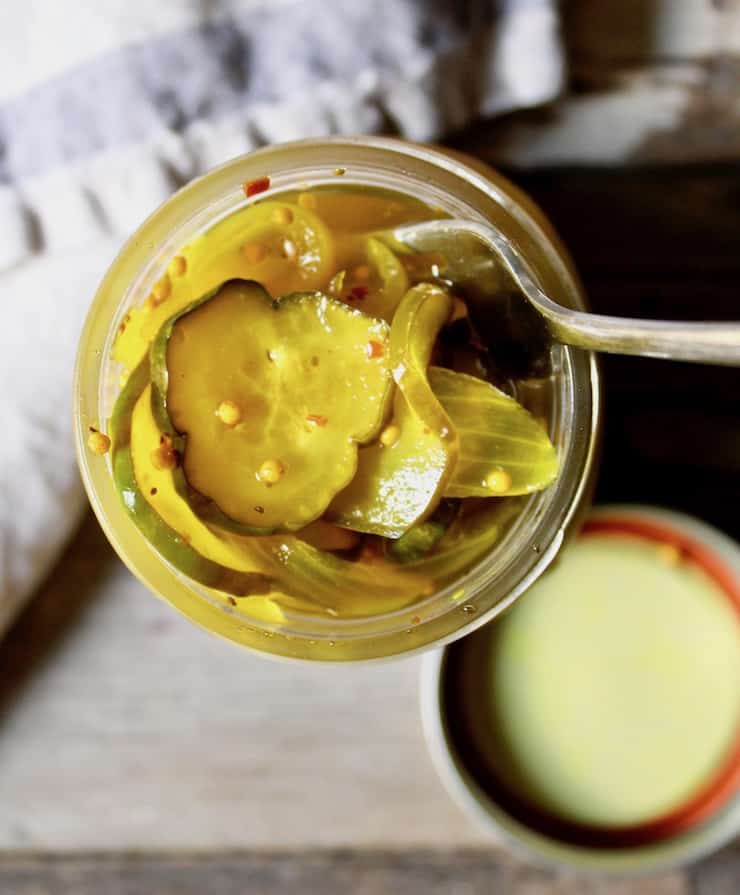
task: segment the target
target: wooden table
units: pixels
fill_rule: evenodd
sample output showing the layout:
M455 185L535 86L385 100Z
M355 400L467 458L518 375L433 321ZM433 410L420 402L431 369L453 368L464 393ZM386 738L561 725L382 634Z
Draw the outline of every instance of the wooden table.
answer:
M691 869L637 882L575 880L521 865L474 827L447 797L431 766L420 732L417 705L418 659L374 667L315 668L263 661L196 629L146 592L117 561L91 518L0 650L0 894L5 895L142 895L262 893L483 893L577 895L736 895L740 888L740 850L735 846ZM738 318L740 259L737 239L740 165L542 171L516 178L545 206L573 252L596 310L627 314ZM607 436L599 499L659 503L694 513L740 536L740 372L613 357L606 360Z

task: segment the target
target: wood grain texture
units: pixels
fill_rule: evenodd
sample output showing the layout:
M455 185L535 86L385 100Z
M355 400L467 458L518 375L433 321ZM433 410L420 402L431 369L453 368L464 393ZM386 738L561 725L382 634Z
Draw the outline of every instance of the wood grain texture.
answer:
M613 881L574 877L528 867L499 852L434 850L413 850L404 852L243 854L212 856L101 856L35 859L23 856L0 859L0 891L5 895L206 895L268 895L273 892L282 895L384 895L397 892L406 895L549 895L692 895L688 882L681 873L665 874L641 880Z
M363 667L306 666L265 660L199 630L153 597L119 564L92 517L0 651L0 848L65 849L221 848L456 844L469 845L486 841L448 799L432 768L420 730L417 705L418 660Z

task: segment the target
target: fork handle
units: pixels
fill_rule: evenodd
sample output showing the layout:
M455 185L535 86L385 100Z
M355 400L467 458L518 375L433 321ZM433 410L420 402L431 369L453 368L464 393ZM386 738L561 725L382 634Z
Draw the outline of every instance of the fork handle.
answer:
M524 294L545 319L554 340L568 345L610 353L636 355L728 366L740 366L740 323L660 321L599 315L568 309L554 302L545 295L536 283L528 265L505 237L488 226L466 221L463 228L475 234L497 252Z

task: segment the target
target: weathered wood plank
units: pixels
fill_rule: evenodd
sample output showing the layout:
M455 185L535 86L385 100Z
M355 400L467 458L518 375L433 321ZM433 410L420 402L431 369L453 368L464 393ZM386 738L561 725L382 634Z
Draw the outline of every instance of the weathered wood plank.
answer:
M115 558L95 520L90 518L64 559L0 648L0 848L85 849L198 848L466 845L487 842L450 800L437 779L423 741L417 709L418 659L377 666L309 666L268 661L200 631L146 591Z
M5 895L187 895L273 895L346 895L387 895L401 891L405 895L561 895L691 895L685 875L673 872L641 880L610 881L567 876L528 867L494 851L455 852L442 849L433 851L246 854L192 857L184 856L91 857L45 858L7 857L0 860L0 890ZM710 895L725 895L713 890Z

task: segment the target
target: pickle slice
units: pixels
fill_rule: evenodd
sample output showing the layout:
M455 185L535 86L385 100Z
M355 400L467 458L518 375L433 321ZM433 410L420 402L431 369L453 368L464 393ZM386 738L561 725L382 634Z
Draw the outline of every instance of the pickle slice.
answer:
M148 302L130 312L115 342L113 356L131 370L141 361L156 333L170 317L232 277L259 281L272 296L319 289L326 283L335 268L332 236L320 218L311 211L288 202L264 200L247 207L219 222L178 251L186 271L181 275L168 275L166 279L166 298L154 303Z
M297 202L301 207L310 208L334 231L345 231L353 234L392 228L415 221L442 216L441 210L430 213L430 209L419 200L406 195L401 202L397 193L374 188L368 191L346 185L335 188L321 188L302 193L287 193L284 198Z
M245 596L268 593L272 588L272 579L260 572L254 571L250 572L231 569L210 560L191 547L188 541L165 523L144 498L136 480L130 447L126 446L116 452L113 458L113 470L114 482L129 515L147 540L165 560L188 577L212 589L236 596Z
M123 387L116 400L109 422L109 432L111 439L111 455L113 456L118 448L123 448L129 445L131 434L131 424L133 410L139 398L150 382L150 363L147 355L128 376Z
M181 469L157 468L152 459L159 449L162 432L152 412L151 386L148 386L137 401L132 413L130 446L134 476L145 500L161 519L204 558L239 571L266 571L257 553L250 550L251 542L247 539L228 538L209 528L195 513L185 496L187 492Z
M336 263L341 269L332 281L330 292L338 298L372 316L379 317L390 323L401 300L409 287L409 279L405 268L392 250L377 238L346 235L336 241Z
M557 453L543 426L519 403L484 380L443 368L431 367L428 374L431 387L450 417L459 437L459 451L456 465L444 492L446 497L482 497L529 494L547 487L556 477L558 469Z
M183 470L187 484L207 500L193 504L194 511L207 522L243 533L297 530L322 514L336 493L349 483L356 471L358 444L373 438L381 424L392 385L388 325L318 293L295 294L273 302L257 283L232 280L167 322L152 346L153 399L163 432L180 434Z
M258 280L272 296L322 288L334 269L333 237L319 217L311 211L291 203L274 200L264 200L220 222L192 243L183 254L188 258L188 278L195 274L197 291L191 298L196 298L225 280L236 278Z
M177 495L171 482L157 480L158 487L150 484L149 491L145 492L140 485L135 472L133 440L139 435L146 438L147 433L133 426L135 407L149 408L149 363L146 359L130 376L116 403L109 426L112 439L112 464L114 483L129 516L149 542L168 562L184 574L207 587L238 596L267 593L271 588L271 583L256 563L242 558L232 565L233 557L229 557L231 568L218 562L228 557L219 549L207 549L208 533L197 533L198 521L187 517L188 506ZM168 488L181 505L184 516L170 512L166 522L159 510L152 507L151 488L168 503ZM196 532L197 550L193 542L192 531Z
M397 310L391 329L391 362L397 386L392 417L379 442L361 450L355 478L330 504L327 518L347 528L394 538L399 537L413 525L421 521L434 510L447 484L457 459L457 436L447 413L435 396L427 380L427 368L437 334L449 317L453 302L446 290L432 284L420 284L407 292Z
M431 582L424 574L402 575L389 564L380 561L370 566L340 559L291 535L251 538L218 531L198 518L182 496L181 470L158 470L151 462L153 444L156 450L161 434L151 407L148 361L132 374L118 399L110 425L113 442L114 481L128 513L150 543L174 567L197 582L235 596L252 598L244 610L254 615L261 599L271 614L282 617L277 605L294 612L329 615L362 613L353 607L358 600L372 600L372 611L399 607L431 589ZM339 542L325 543L325 550L342 546Z

